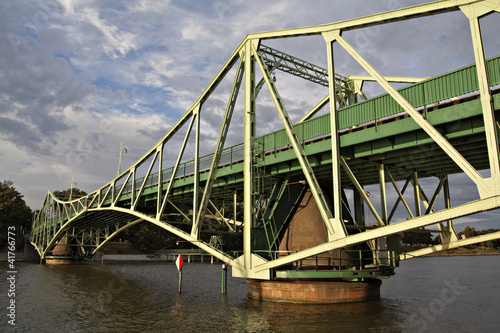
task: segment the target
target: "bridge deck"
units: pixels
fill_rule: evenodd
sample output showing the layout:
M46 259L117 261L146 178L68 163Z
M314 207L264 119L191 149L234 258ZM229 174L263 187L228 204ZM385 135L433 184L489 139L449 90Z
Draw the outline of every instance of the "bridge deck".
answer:
M378 162L392 169L391 174L396 181L406 179L410 171L419 170L419 177L440 176L462 171L390 96L386 94L339 109L339 127L341 155L347 159L347 163L362 186L379 183ZM475 66L471 65L409 86L399 90L432 125L439 129L453 146L478 170L489 168L481 104L479 97ZM266 181L272 177L287 178L290 182L303 180L303 172L284 129L255 138L255 172L262 181L260 192L270 194L274 182ZM328 113L294 125L295 129L319 181L331 179L331 160L330 117ZM237 144L223 150L211 196L213 202L220 200L232 201L236 191L238 202L242 201L244 175L243 170L243 144ZM192 202L194 178L194 160L180 164L169 200L174 204L188 210ZM129 213L112 210L86 213L84 218L73 221L72 226L80 231L89 228L105 229L116 224L117 231L125 221L130 221ZM125 184L115 185L114 193L104 187L98 199L86 209L111 206L114 200L117 207L130 208L132 193L132 180ZM147 214L154 214L157 200L158 173L152 173L148 178L137 209ZM500 55L487 60L490 85L494 88L500 84ZM200 157L200 185L207 181L209 168L213 154ZM500 108L500 89L493 89L493 106L497 113ZM55 232L68 217L75 216L82 207L77 207L53 226ZM348 188L352 185L346 173L341 173L342 186ZM171 179L173 167L163 169L163 179ZM144 178L139 178L134 181L137 194ZM168 207L164 214L180 214L174 207ZM163 192L168 187L168 180L162 183ZM124 185L120 197L116 197Z
M422 176L438 176L462 172L457 166L387 93L368 100L339 109L339 119L341 155L348 159L348 163L362 185L375 184L379 181L375 163L383 161L385 165L395 168L393 175L396 180L406 179L409 170L418 170ZM433 125L438 128L456 149L478 170L489 168L481 105L479 97L475 65L470 65L400 89L401 94ZM287 175L290 179L301 178L302 172L284 129L256 138L256 164L261 175ZM295 129L319 178L330 176L331 170L330 114L325 114L295 125ZM243 174L243 143L223 149L211 200L223 199L232 201L234 190L242 193ZM171 201L177 203L192 202L194 161L190 160L180 165L176 175ZM487 60L490 84L493 88L500 84L500 55ZM149 175L144 195L151 194L146 200L156 200L158 173ZM206 181L208 173L204 174L212 161L213 153L200 157L201 182ZM125 204L130 201L132 184L128 182L119 201ZM496 88L493 92L494 110L500 110L500 90ZM173 167L163 169L163 179L170 179ZM136 180L136 190L142 185L143 177ZM348 176L342 175L343 184L349 184ZM162 186L165 191L168 181L165 181ZM115 189L117 194L121 185Z
M59 241L66 241L83 255L91 255L105 243L134 224L147 221L200 248L233 267L233 276L265 280L271 278L274 270L333 251L358 247L371 253L361 257L357 269L362 272L367 258L371 262L381 250L397 251L398 234L433 225L437 226L443 245L457 239L452 223L452 219L500 208L500 179L498 167L498 136L500 113L500 54L485 61L478 17L493 10L479 2L468 0L444 0L432 3L327 25L248 35L233 52L202 94L170 130L133 165L99 189L81 198L64 202L49 192L34 221L31 238L42 258L51 254ZM340 33L345 31L423 16L462 10L469 19L476 63L396 90L387 81L416 82L414 78L383 77ZM273 70L282 70L294 76L328 87L328 95L293 125L272 78ZM202 109L213 102L211 95L230 72L235 74L214 153L199 158ZM265 39L321 35L327 43L327 70L262 45ZM335 41L346 52L389 93L355 104L356 96L364 97L357 84L363 77L341 77L334 73L333 45ZM266 86L276 111L283 122L283 129L255 138L255 122L259 90ZM467 203L451 204L448 174L463 173L477 185L477 193ZM202 232L221 232L238 235L244 240L225 252L203 240ZM236 105L244 118L243 143L224 148ZM440 177L433 195L429 201L418 181L423 177ZM375 200L369 199L364 185L380 184ZM409 218L391 219L401 201ZM408 195L415 203L413 211L403 194L408 184L414 189ZM191 160L184 154L186 146L191 146L190 135L195 135ZM329 113L309 119L311 115L329 104ZM177 147L176 134L185 129L186 133L181 147ZM397 263L386 261L376 269L389 276L383 265L394 267ZM365 208L376 218L377 226L371 228ZM394 185L397 195L385 191L389 178ZM175 166L165 169L166 160L177 160ZM294 231L300 240L293 243L288 235ZM445 205L434 205L442 192ZM491 176L483 176L477 171L491 169ZM308 239L315 222L319 231ZM401 192L397 180L407 180ZM275 259L282 250L293 252ZM351 198L343 190L354 188ZM234 210L221 209L229 202ZM235 250L244 252L241 257L230 252ZM239 95L244 95L243 102L237 102ZM296 220L302 228L294 228ZM179 154L169 155L178 148ZM388 205L394 205L389 215Z

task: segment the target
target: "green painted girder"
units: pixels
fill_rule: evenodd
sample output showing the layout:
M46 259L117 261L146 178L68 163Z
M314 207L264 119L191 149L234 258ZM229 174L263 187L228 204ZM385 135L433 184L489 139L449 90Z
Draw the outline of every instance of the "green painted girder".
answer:
M353 158L349 163L361 184L372 184L378 182L374 166L374 162L397 157L401 159L402 151L406 156L419 157L412 150L417 150L424 145L434 145L433 141L415 125L412 119L402 117L392 122L364 126L358 131L345 130L340 134L341 154ZM443 130L445 137L456 145L458 150L478 169L484 169L489 166L484 160L484 146L481 137L484 127L482 121L479 99L472 99L456 105L450 104L445 107L433 110L429 106L424 114L429 122ZM320 138L316 141L305 145L305 150L311 165L319 177L331 175L331 140L325 136L329 134L328 121L329 114L303 122L295 127L299 139ZM283 130L264 135L256 140L262 140L261 146L270 154L262 155L260 164L264 167L265 173L275 176L302 177L302 171L292 150L282 150L289 142ZM232 196L231 190L224 190L230 187L241 189L243 181L243 164L231 159L229 164L219 169L212 196L223 198ZM111 212L107 214L86 215L83 219L74 220L74 227L91 230L91 234L96 232L95 227L105 227L119 221L127 220L128 216ZM438 155L431 160L424 158L417 165L421 174L427 172L431 175L440 174L447 174L461 171L451 162L445 165L444 160L450 160L444 153L441 160ZM193 182L194 176L186 176L175 180L171 200L176 202L192 203ZM53 221L39 227L45 228L44 238L39 244L48 244L48 240L54 236L64 221L75 216L80 207L72 207L60 221ZM146 203L156 198L155 177L152 173L150 186L144 189L141 202ZM117 205L129 208L131 194L124 193L117 201ZM376 107L384 100L379 98L375 101L367 101L363 107L355 106L361 114L370 102ZM496 93L493 97L494 110L500 110L500 95ZM446 84L445 80L456 79L455 74L441 76L441 84ZM239 150L240 144L224 150L223 155ZM497 65L499 57L488 60L488 66ZM463 92L476 87L468 84L467 89L455 90L447 93ZM82 242L86 239L98 243L98 239L82 235ZM339 113L340 122L345 121L345 109ZM411 165L399 165L396 161L393 166L410 169ZM498 80L493 72L491 85L498 84ZM206 181L208 174L201 173L200 182ZM399 106L395 106L388 114L399 112ZM101 206L110 206L113 200L108 199ZM189 160L181 169L188 170ZM344 184L349 184L344 175L342 179ZM97 207L97 200L90 208ZM470 73L470 65L464 70ZM142 179L136 179L137 183L141 184ZM476 141L476 146L468 147ZM211 155L201 158L210 159ZM403 172L400 177L407 177ZM356 125L356 119L351 119ZM434 85L437 79L433 78ZM460 69L455 72L465 71Z
M372 162L397 163L389 159L391 151L398 158L401 163L406 163L409 168L407 156L418 157L418 153L423 151L419 146L433 144L433 140L428 137L424 132L415 130L408 132L404 126L399 125L403 122L412 122L412 118L407 118L398 121L378 126L378 133L372 128L367 128L362 131L341 135L342 155L361 160L368 158ZM452 123L446 126L442 126L447 138L475 165L483 160L485 155L482 149L484 139L477 139L477 134L484 132L484 126L479 116L480 105L474 101L461 107L469 109L472 116L479 115L476 118L464 118L458 123ZM300 165L295 160L295 153L290 149L270 153L262 158L262 165L266 167L266 173L276 176L296 171L300 175ZM305 145L305 150L313 167L317 167L331 163L330 149L331 143L327 137L320 141ZM214 187L240 184L243 180L241 163L231 168L226 167L219 169L218 177ZM173 196L192 193L191 177L187 177L181 180L176 180ZM427 160L422 162L429 162L428 168L436 167L436 156L440 156L444 159L448 159L453 172L459 172L459 168L453 168L455 164L445 154L427 156ZM469 146L475 140L482 140L469 149L480 158L477 163L465 150L459 147L464 144ZM369 132L373 141L363 143L361 140L367 140L359 134ZM495 95L495 107L500 106L500 95ZM155 188L145 190L145 194L151 193L155 194ZM447 109L441 109L433 113L445 113ZM486 164L481 164L478 169L487 168ZM375 183L379 180L375 177L370 183ZM435 119L442 119L442 115L436 115ZM453 140L463 138L463 143ZM202 183L206 179L202 173L201 178ZM450 169L445 169L443 173L450 173ZM380 138L384 134L387 138Z
M424 154L419 146L432 144L434 142L424 134L419 135L415 133L403 133L396 139L394 143L388 140L379 140L377 144L367 144L368 149L355 145L353 153L342 149L341 152L343 156L352 156L354 164L359 159L361 169L365 169L368 164L372 164L375 168L375 162L393 163L400 162L410 169L414 167L411 163L420 162L429 162L429 167L425 171L437 166L437 161L430 158L440 156L444 159L448 159L453 167L455 163L445 154L436 149L438 155L430 156ZM274 156L266 156L266 165L269 165L269 172L274 175L296 171L300 171L300 166L292 160L294 154L288 151L284 151ZM331 161L331 155L328 150L330 143L329 138L322 141L306 145L306 151L311 158L311 164L313 167L325 165L326 167ZM480 154L479 148L484 147L484 135L482 141L470 149L461 149L462 145L470 145L467 141L463 144L457 142L456 145L458 150L471 160L473 165L477 165L485 159L486 154ZM477 128L464 121L460 126L451 125L456 128L465 127L469 127L467 132L473 136L484 131L482 123L477 122L478 126ZM378 182L378 175L374 175L372 169L366 169L370 174L372 179L369 183L373 184ZM420 152L426 159L423 161L417 159ZM448 135L451 142L455 143L453 132L452 134ZM465 130L461 130L458 135L458 139L462 138ZM470 153L478 155L478 163ZM362 174L363 170L356 170L355 174L358 175ZM459 168L454 168L450 171L459 172ZM480 165L479 170L488 166L486 165ZM397 161L391 160L391 156L398 159ZM434 175L436 172L429 172L429 175ZM398 127L394 122L391 126Z
M410 132L403 132L399 135L382 139L375 140L371 142L364 143L360 143L354 146L352 155L345 155L353 158L357 158L375 160L379 160L379 156L388 151L399 150L404 153L419 146L423 147L435 143L423 131L412 131ZM483 123L478 119L474 120L467 120L458 125L452 124L449 126L444 126L442 127L445 131L451 127L456 128L457 132L449 132L444 136L450 141L459 138L465 137L466 135L473 136L479 133L484 133L484 128ZM416 151L421 151L422 149L417 148ZM393 127L397 127L397 125L393 125Z
M409 155L414 156L437 156L433 154L442 154L437 146L432 143L427 143L417 146L413 146L408 148L398 149L398 155L390 152L373 155L363 158L363 160L371 162L389 161L391 163L405 160L404 157ZM469 136L463 136L450 140L454 146L459 147L460 151L465 153L469 153L468 150L474 149L478 149L484 146L484 133L480 132L471 132Z
M391 123L379 124L377 120L373 125L354 132L348 128L393 115L401 111L400 106L386 94L339 110L339 121L342 128L347 128L340 137L341 155L353 158L372 158L376 155L433 142L412 119L401 116ZM417 107L425 105L426 110L421 110L430 123L445 129L444 132L447 139L484 131L481 116L482 112L479 99L470 97L468 102L453 105L454 101L436 110L431 110L438 107L428 105L442 99L446 99L477 90L477 79L474 75L476 66L472 65L400 89L400 93ZM296 170L295 154L276 151L290 143L284 129L256 138L263 151L276 152L263 158L262 165L266 166L266 171L274 175ZM294 126L299 140L329 135L329 114L303 122ZM238 185L243 181L242 163L232 164L233 159L226 166L218 169L214 190L219 186ZM322 142L306 145L305 149L312 167L331 162L331 158L321 153L332 149L328 139ZM185 176L174 181L174 189L172 193L172 201L193 191L192 184L195 177ZM500 83L500 76L496 71L500 66L500 55L487 60L487 64L490 71L490 82L492 86ZM152 181L151 187L145 189L143 194L147 199L150 194L152 200L156 195L156 186ZM222 159L230 151L232 156L234 150L241 149L239 144L223 150ZM493 103L496 110L500 109L500 94L494 94ZM125 201L130 199L131 194L123 194L119 201ZM208 174L201 173L200 182L206 181ZM194 163L190 160L178 169L189 169L184 166ZM446 128L440 125L451 122L456 122ZM212 155L208 155L200 158L210 160ZM469 118L473 119L470 125L466 124ZM104 205L110 205L112 200L108 200ZM149 177L155 180L155 173ZM135 181L140 183L142 178Z
M380 125L376 128L368 128L362 131L352 133L352 135L341 136L341 140L342 146L355 145L355 155L352 157L363 157L380 153L379 146L384 150L388 140L395 138L392 143L396 149L400 149L426 143L434 142L431 138L416 125L411 118L407 118L396 121L397 122ZM475 101L470 101L457 106L470 111L469 116L456 120L445 122L448 109L442 109L438 111L433 111L428 118L430 123L440 128L444 135L448 139L468 135L478 132L484 132L484 124L480 116L481 105ZM496 94L493 99L496 110L500 110L500 95ZM405 133L409 135L398 135ZM448 125L439 126L446 123ZM365 140L368 138L372 140Z

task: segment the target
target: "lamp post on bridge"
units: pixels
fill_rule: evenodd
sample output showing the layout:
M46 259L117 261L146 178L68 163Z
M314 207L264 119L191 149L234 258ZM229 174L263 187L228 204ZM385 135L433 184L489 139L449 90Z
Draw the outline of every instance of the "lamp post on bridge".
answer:
M129 149L128 147L123 145L123 142L121 142L120 149L119 159L119 163L118 167L117 176L119 176L121 172L121 167L122 153L126 153L130 150Z

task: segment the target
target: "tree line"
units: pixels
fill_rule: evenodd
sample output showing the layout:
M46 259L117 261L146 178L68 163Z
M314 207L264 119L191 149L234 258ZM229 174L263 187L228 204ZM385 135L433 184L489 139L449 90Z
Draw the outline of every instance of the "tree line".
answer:
M15 189L12 181L8 180L4 180L0 185L0 245L5 245L7 238L7 228L13 226L19 235L24 234L25 230L30 230L32 225L32 210L26 204L21 193ZM121 240L128 240L136 249L148 252L163 248L172 246L176 243L177 239L174 235L159 227L148 223L141 223L130 228L121 235L116 236ZM401 233L401 243L413 246L424 246L440 244L439 235L433 238L431 232L423 228L419 229L407 231ZM54 191L53 193L58 199L65 200L78 198L87 195L86 192L77 188L71 188L60 191ZM473 237L499 231L500 229L474 230L475 228L467 226L462 232L458 233L459 240L463 235L467 238ZM478 245L491 247L500 248L500 240L495 240L479 244ZM218 230L213 230L216 234Z
M25 231L31 230L33 214L32 210L26 204L21 193L15 189L12 181L8 180L4 180L0 185L0 246L6 245L7 239L7 228L14 225L17 235L24 235ZM112 241L127 241L136 249L143 252L150 253L163 248L183 248L193 246L187 242L178 243L179 238L166 230L150 223L139 223L127 229L115 237ZM64 190L58 190L51 192L55 197L64 201L79 198L88 194L84 191L74 187ZM228 249L241 248L239 240L229 236L225 243ZM184 230L189 233L189 226L181 224L177 227ZM204 242L209 242L210 238L210 234L204 234L202 237ZM213 226L211 232L216 233L219 231L217 226Z
M7 231L9 227L14 227L18 235L24 234L25 231L31 229L32 221L32 211L26 204L23 198L23 195L14 188L12 180L5 180L0 183L0 245L5 245L7 241Z
M410 246L421 246L436 245L441 244L441 240L439 235L432 238L432 232L423 228L418 228L420 229L405 231L400 234L401 238L401 243L406 244ZM466 225L465 229L457 234L458 239L474 237L491 233L500 231L500 229L493 229L477 230L474 228ZM466 247L484 246L494 248L500 248L500 239L484 242L472 245Z

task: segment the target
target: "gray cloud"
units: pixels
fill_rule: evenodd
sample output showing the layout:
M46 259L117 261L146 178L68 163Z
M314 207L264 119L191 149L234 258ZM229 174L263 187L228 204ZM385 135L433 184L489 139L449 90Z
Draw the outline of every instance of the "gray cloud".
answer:
M39 141L39 136L35 133L33 133L33 129L31 128L24 122L3 117L0 117L0 135L4 136L11 144L26 148L33 150L42 149Z
M11 178L33 208L41 202L46 189L63 189L69 186L72 176L79 179L79 187L92 192L115 176L120 142L124 141L131 149L123 164L130 165L160 139L179 118L197 99L241 40L249 33L330 23L427 2L423 0L401 1L315 1L314 7L307 1L263 1L225 0L208 2L186 1L79 1L5 0L0 11L0 104L0 176ZM458 12L347 33L343 36L385 75L432 76L473 62L468 21L462 13ZM313 106L327 92L305 85L297 84L294 79L278 73L277 87L293 120ZM202 115L202 139L211 145L217 138L233 77L229 74L203 108L213 116ZM326 68L326 47L322 36L307 38L265 41L266 44ZM259 97L257 125L261 134L281 128L282 124L265 87ZM500 42L496 35L499 27L498 14L482 19L486 55L491 56L499 54ZM337 72L344 75L364 73L352 58L335 45L335 67ZM243 115L241 106L236 107L226 146L241 142L243 138ZM185 136L180 132L171 142L173 153ZM454 194L458 201L466 199L466 192ZM375 87L368 92L375 94L381 91Z

